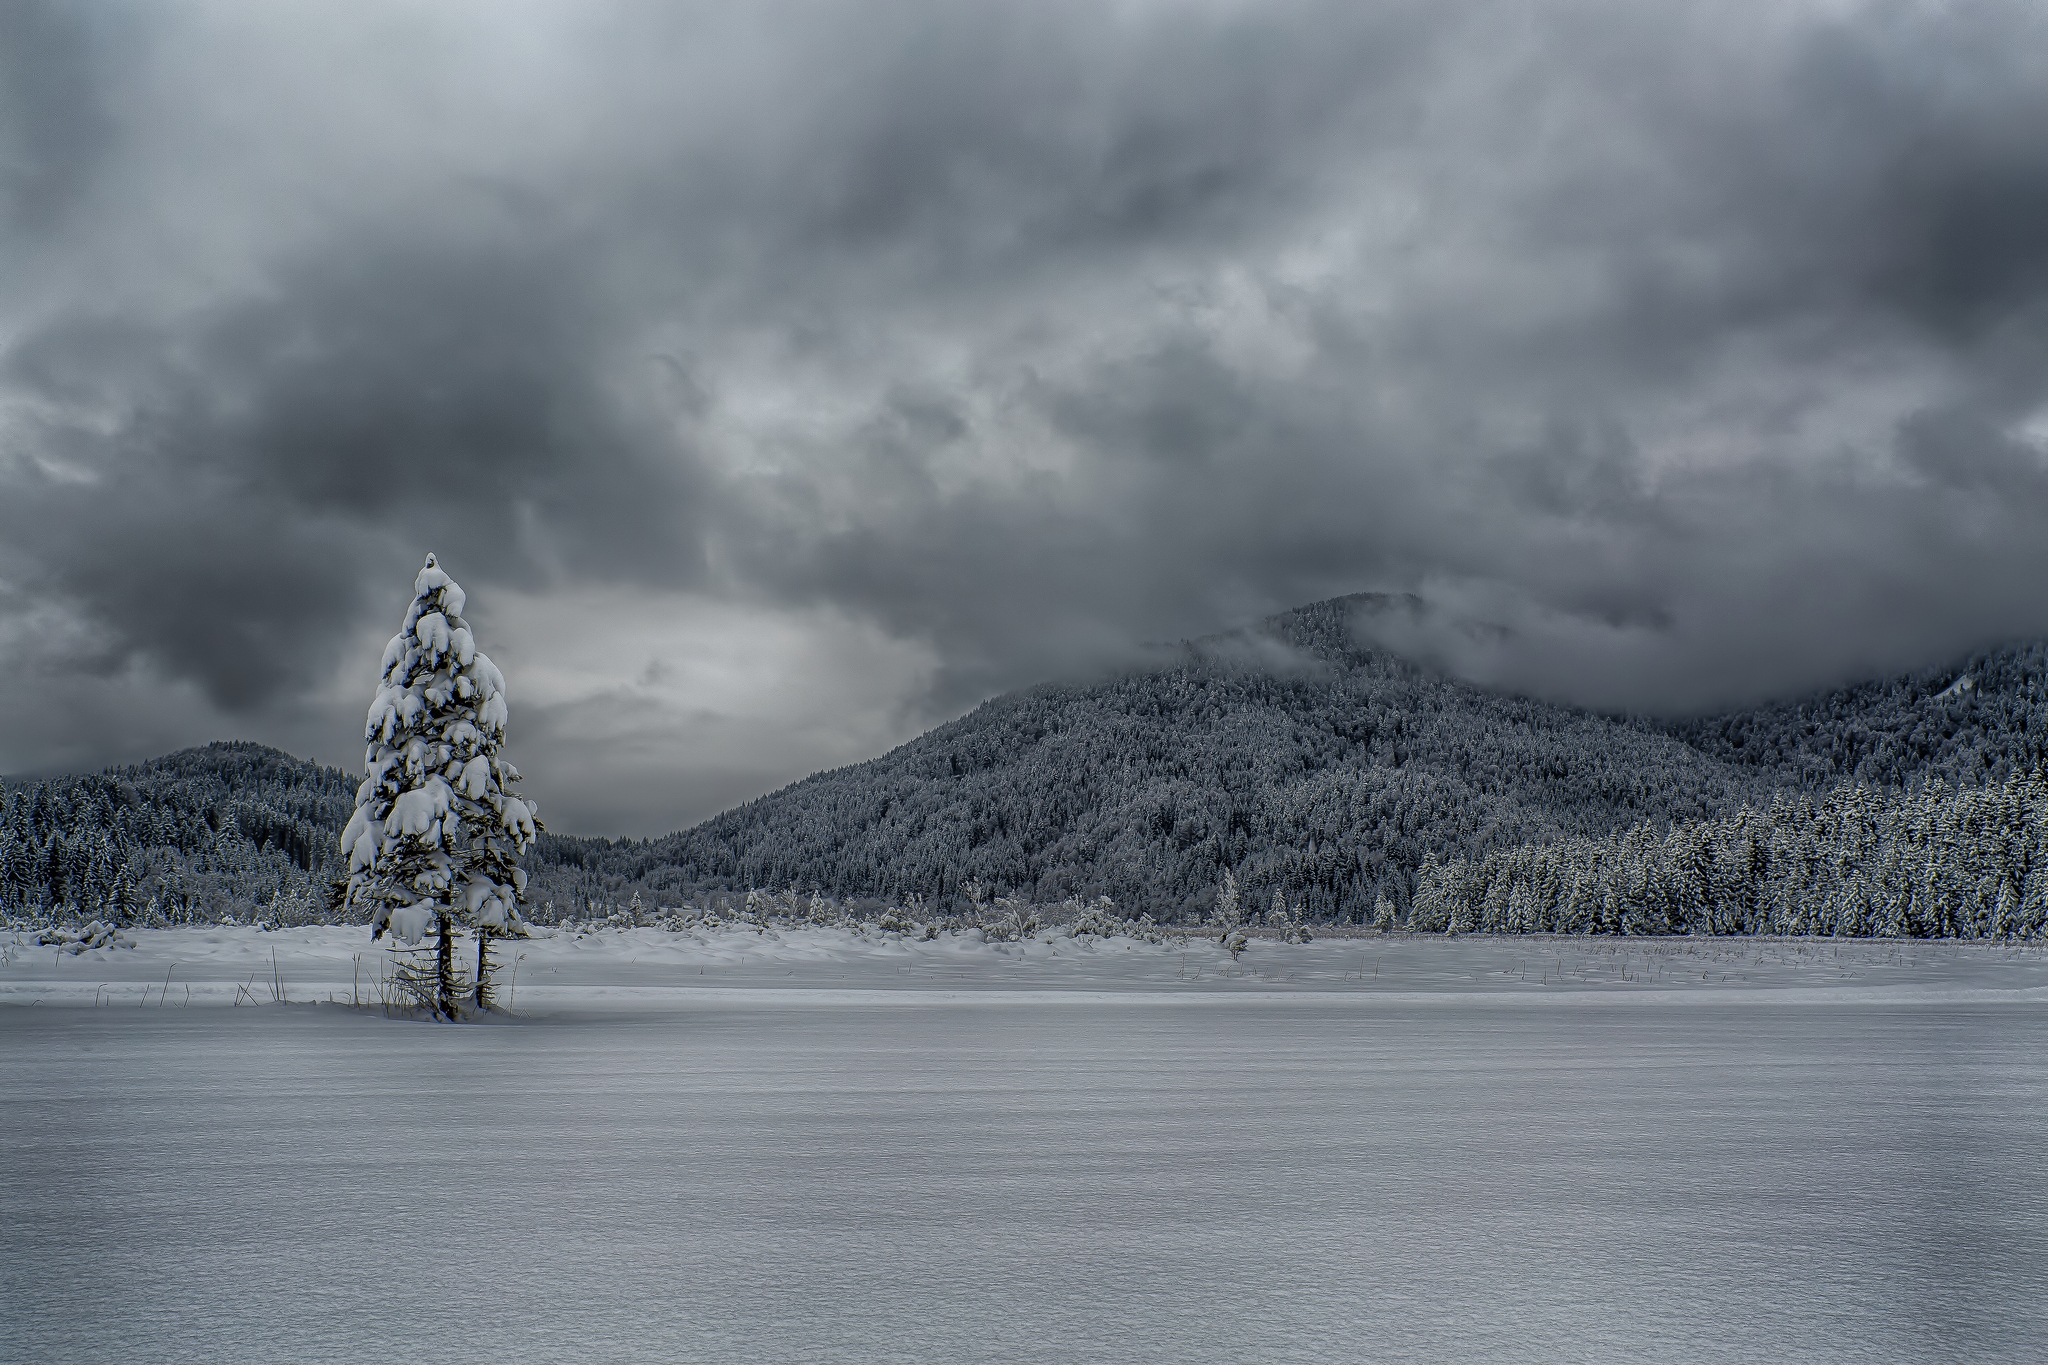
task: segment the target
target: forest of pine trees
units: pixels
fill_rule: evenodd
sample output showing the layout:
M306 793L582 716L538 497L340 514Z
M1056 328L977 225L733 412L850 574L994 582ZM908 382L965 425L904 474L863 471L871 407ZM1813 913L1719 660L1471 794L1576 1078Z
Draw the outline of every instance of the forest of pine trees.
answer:
M1522 933L1719 935L1750 934L1861 937L2036 938L2048 927L2048 783L2031 775L1971 789L1934 783L1913 791L1848 784L1819 797L1786 793L1761 809L1744 808L1725 818L1659 828L1643 824L1601 839L1576 838L1423 867L1408 925L1422 931Z
M356 780L254 743L221 743L94 775L0 784L0 909L13 914L68 914L132 921L312 916L324 906L330 874L340 866L336 837L352 808Z
M602 913L641 894L648 905L793 888L837 901L961 910L976 894L1045 906L1110 899L1122 914L1205 920L1228 873L1248 906L1282 897L1313 921L1487 927L1569 923L1621 932L1722 932L1729 923L1775 932L2030 932L2034 862L1997 864L1943 830L1981 827L1977 801L2021 801L2048 754L2048 645L1991 649L1956 664L1720 716L1680 721L1605 716L1469 687L1357 642L1351 623L1371 599L1339 599L1275 617L1256 631L1188 643L1114 679L1011 692L877 759L810 778L663 839L631 840L541 834L525 855L529 902L541 918ZM0 910L13 914L269 918L325 914L341 863L337 837L354 807L359 778L249 744L218 744L94 776L0 783ZM1730 880L1733 821L1770 858ZM1509 868L1564 868L1574 873L1554 892ZM1705 839L1712 859L1646 851ZM1926 802L1957 803L1946 825ZM1552 918L1529 919L1532 896Z
M875 760L813 777L665 839L577 850L585 871L665 888L813 885L836 897L954 903L968 881L1040 903L1101 897L1166 920L1203 917L1228 871L1250 899L1280 890L1315 920L1373 923L1383 901L1403 920L1424 864L1701 821L1858 781L1908 789L1937 780L1968 787L2037 771L2048 752L2048 653L2040 644L1990 651L1955 665L1723 716L1679 722L1605 716L1469 687L1357 642L1352 617L1372 599L1338 599L1274 617L1256 635L1191 642L1152 667L1092 685L1052 685L1008 694Z

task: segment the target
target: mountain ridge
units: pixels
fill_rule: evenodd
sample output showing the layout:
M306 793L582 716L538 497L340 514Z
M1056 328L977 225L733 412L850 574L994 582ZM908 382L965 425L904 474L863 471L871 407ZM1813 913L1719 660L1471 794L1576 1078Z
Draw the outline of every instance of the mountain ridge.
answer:
M1498 847L1718 815L1784 791L1858 780L1902 786L1925 780L1986 781L2039 766L2048 734L2043 643L1978 651L1961 661L1735 712L1678 721L1611 715L1475 688L1358 641L1358 609L1414 608L1410 600L1359 595L1306 605L1236 632L1180 643L1178 654L1097 684L1046 684L1006 694L875 759L814 775L640 848L681 885L814 885L832 895L948 899L966 882L1042 900L1108 895L1120 904L1174 915L1198 908L1226 869L1261 895L1277 892L1318 916L1360 918L1381 896L1404 906L1424 858L1477 855ZM1244 645L1282 644L1316 668L1246 666ZM1926 705L1961 669L1988 680L1952 705ZM1036 762L1049 748L1069 750L1059 762Z
M1932 780L1978 785L2039 768L2048 745L2048 641L2001 646L1943 665L1714 716L1674 720L1604 714L1475 687L1359 640L1359 614L1419 609L1416 600L1362 593L1306 605L1240 629L1159 648L1149 662L1096 682L1050 682L1004 694L873 759L821 772L664 837L636 840L544 835L529 859L535 902L556 907L794 886L839 899L940 904L998 894L1045 902L1108 896L1128 912L1175 918L1203 912L1226 870L1260 903L1276 895L1316 918L1364 919L1383 900L1404 911L1424 863L1727 815L1742 806L1853 781L1904 788ZM333 843L353 804L355 777L246 742L223 742L81 777L0 783L0 904L180 898L253 912L278 896L319 897L336 864Z

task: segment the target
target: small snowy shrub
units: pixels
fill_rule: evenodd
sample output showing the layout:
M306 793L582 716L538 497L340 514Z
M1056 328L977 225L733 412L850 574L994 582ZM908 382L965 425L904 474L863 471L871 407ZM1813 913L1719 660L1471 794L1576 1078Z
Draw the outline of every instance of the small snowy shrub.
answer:
M75 956L84 952L103 948L134 947L134 942L121 934L113 924L93 920L76 932L53 927L42 931L35 940L39 946L52 947Z
M996 908L1004 913L983 924L989 941L1021 941L1037 933L1042 927L1037 905L1008 898L998 898L994 903Z
M1283 940L1290 944L1304 944L1312 941L1313 936L1304 923L1304 908L1298 903L1291 907L1284 906L1276 892L1275 909L1269 919L1276 928L1280 929Z
M1075 912L1069 922L1068 933L1074 937L1088 936L1109 937L1125 932L1128 924L1116 914L1115 904L1108 896L1101 896L1085 906L1069 902Z

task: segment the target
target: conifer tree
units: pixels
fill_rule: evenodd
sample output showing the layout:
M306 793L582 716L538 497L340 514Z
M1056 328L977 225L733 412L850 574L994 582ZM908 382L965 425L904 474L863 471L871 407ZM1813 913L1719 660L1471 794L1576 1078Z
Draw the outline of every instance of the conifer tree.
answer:
M415 581L415 595L400 632L386 645L378 691L366 719L366 776L341 844L350 868L345 900L370 910L373 941L388 928L400 941L417 942L431 930L438 935L433 1006L443 1017L456 1018L459 990L452 946L457 922L473 924L478 937L477 1005L489 1006L489 940L523 927L518 911L527 876L516 862L541 828L531 806L512 792L520 774L499 755L508 716L503 675L476 645L462 614L466 596L430 554Z
M1241 923L1242 915L1240 890L1232 871L1226 867L1217 895L1214 910L1214 919L1226 936Z
M1436 932L1445 929L1448 923L1448 894L1446 870L1440 868L1433 853L1426 853L1409 906L1408 927L1417 932Z

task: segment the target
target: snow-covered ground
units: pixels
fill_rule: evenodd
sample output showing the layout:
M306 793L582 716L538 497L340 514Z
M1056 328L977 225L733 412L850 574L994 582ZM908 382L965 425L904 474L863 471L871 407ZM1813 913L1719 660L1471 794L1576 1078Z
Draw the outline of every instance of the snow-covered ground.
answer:
M324 1002L368 995L377 956L359 929L134 933L135 949L7 951L0 975L0 1329L0 1360L852 1361L2036 1361L2048 1310L2048 962L2038 950L1962 946L1379 939L1254 944L1237 963L1213 944L902 942L826 929L567 935L521 943L514 1016L490 1027L435 1026Z
M497 946L502 993L519 1015L540 1018L565 1011L680 1008L704 990L1083 992L1160 994L1369 996L1461 994L1567 996L1575 1000L1673 992L1747 998L1754 991L1823 991L1840 1000L2032 998L2048 1006L2048 945L1861 941L1391 936L1325 939L1300 946L1258 939L1235 960L1210 937L1163 943L1042 934L1024 942L984 942L978 933L927 940L831 927L765 929L729 925L718 929L554 931ZM379 982L391 969L390 939L374 945L362 927L340 926L277 930L213 926L126 932L127 945L76 953L36 946L30 933L0 934L0 1003L144 1008L322 1002L377 1003ZM459 960L472 967L474 946L464 939Z

